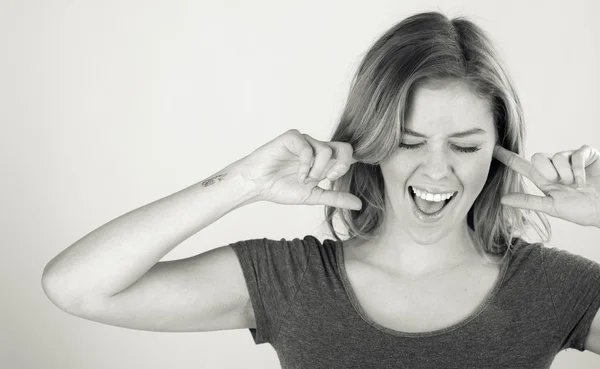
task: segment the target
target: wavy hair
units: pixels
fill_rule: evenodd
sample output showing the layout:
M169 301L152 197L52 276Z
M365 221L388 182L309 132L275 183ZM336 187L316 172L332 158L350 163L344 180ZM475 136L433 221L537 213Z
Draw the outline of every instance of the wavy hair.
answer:
M350 143L354 149L354 158L359 161L352 165L346 174L332 183L332 189L352 193L364 202L361 211L325 206L325 220L329 229L338 241L342 241L334 229L334 216L338 214L350 237L372 239L383 222L385 211L384 179L378 163L389 157L398 146L414 92L419 86L451 80L458 80L467 84L475 94L487 100L491 105L498 142L502 147L522 155L525 134L522 107L516 92L499 56L485 32L471 21L463 17L451 19L438 12L426 12L413 15L403 20L384 33L365 54L352 81L348 98L338 123L330 140ZM543 239L550 239L550 225L542 213L501 206L500 197L510 192L523 192L526 186L522 177L493 158L488 176L482 190L467 213L467 222L485 253L506 254L515 240L531 225ZM533 221L534 212L543 224L543 229Z

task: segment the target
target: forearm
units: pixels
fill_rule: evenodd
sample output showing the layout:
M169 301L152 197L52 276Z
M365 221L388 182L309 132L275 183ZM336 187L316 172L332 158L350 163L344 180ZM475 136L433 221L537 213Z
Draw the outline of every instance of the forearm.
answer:
M177 192L129 212L99 227L67 248L51 260L44 270L42 282L46 293L50 292L67 301L91 294L102 296L111 296L123 290L135 282L177 245L231 211L246 204L256 201L255 192L251 185L241 176L242 158L202 181Z

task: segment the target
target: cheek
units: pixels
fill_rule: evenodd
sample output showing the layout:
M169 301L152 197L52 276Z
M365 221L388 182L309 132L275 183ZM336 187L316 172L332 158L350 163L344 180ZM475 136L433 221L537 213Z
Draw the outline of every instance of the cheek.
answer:
M392 170L387 169L387 173L397 181L406 181L409 177L413 175L418 168L418 158L413 157L409 155L397 156L397 161Z
M466 162L461 168L463 181L465 185L471 187L467 190L470 192L476 192L477 194L482 190L487 178L491 163L491 155L480 155Z

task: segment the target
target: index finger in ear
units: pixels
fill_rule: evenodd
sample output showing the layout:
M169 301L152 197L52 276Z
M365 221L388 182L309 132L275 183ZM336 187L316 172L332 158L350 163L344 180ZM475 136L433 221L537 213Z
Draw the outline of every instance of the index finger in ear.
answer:
M340 164L349 168L353 164L358 161L353 157L353 148L350 144L345 142L332 141L327 143L333 150L333 156Z
M533 165L529 161L515 153L504 148L502 146L496 145L492 156L504 164L511 169L531 180L538 187L543 190L548 183L547 179L541 175Z

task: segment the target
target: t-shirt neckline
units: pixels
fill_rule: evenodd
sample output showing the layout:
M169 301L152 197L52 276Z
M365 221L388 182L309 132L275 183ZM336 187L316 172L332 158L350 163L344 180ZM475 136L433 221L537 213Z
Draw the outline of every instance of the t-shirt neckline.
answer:
M493 300L497 294L504 280L508 267L512 253L508 251L503 260L500 272L493 287L484 300L470 315L458 322L447 327L435 330L422 332L406 332L392 329L379 324L370 318L362 308L355 294L352 286L346 272L343 245L343 241L334 240L336 249L337 268L346 294L354 309L361 319L378 330L395 336L410 337L426 337L438 335L450 332L459 328L467 324L481 314Z

